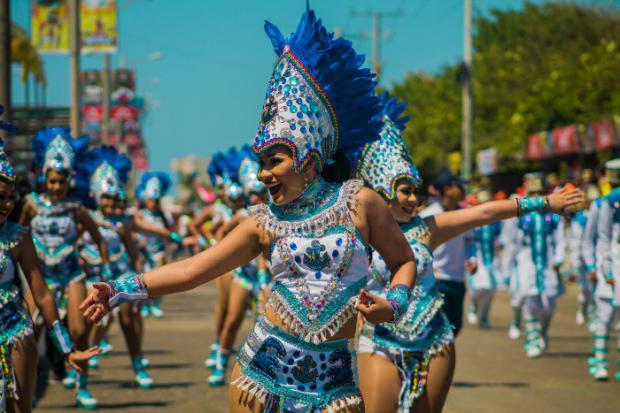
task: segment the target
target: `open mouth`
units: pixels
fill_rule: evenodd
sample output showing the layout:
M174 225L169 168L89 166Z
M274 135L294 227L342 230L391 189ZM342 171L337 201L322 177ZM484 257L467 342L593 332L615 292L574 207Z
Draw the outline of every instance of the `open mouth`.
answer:
M402 207L403 211L408 214L412 214L414 212L414 208L412 207Z
M271 197L275 197L279 192L281 190L282 186L281 184L277 184L273 186L270 186L268 189L271 196Z

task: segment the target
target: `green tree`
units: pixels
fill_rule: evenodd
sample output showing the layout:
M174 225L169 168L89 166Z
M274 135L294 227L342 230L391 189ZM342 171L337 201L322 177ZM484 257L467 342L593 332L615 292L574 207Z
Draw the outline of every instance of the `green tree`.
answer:
M475 18L473 75L474 109L474 151L495 145L502 156L511 157L520 152L528 136L533 133L575 123L588 123L620 112L620 15L616 9L606 9L562 3L547 3L539 5L526 3L522 10L491 10L488 15L479 15ZM445 152L460 149L461 88L457 80L460 64L454 64L441 69L437 75L431 76L409 73L402 82L393 86L392 93L409 103L408 113L413 116L404 135L413 149L414 159L426 170L436 170L445 164Z

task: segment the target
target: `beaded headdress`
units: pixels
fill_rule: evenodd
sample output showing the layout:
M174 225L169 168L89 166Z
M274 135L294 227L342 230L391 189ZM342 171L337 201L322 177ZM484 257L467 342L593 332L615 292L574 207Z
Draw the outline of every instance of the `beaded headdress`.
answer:
M211 160L208 166L207 171L212 185L217 188L223 188L224 184L223 174L223 170L224 154L219 152L212 156Z
M382 104L381 110L377 113L377 117L382 120L383 124L380 134L380 139L364 146L356 170L357 176L363 179L377 192L389 200L393 200L396 196L396 185L399 180L404 179L409 180L414 186L419 187L422 182L418 169L413 163L409 150L402 137L402 133L409 118L401 116L407 104L397 102L395 98L390 99L386 93L380 96Z
M281 145L291 149L294 173L300 173L311 159L315 159L318 170L341 149L348 157L351 149L377 139L380 123L372 119L379 108L379 100L374 94L375 81L369 69L361 68L365 57L356 53L350 42L341 38L334 39L334 34L328 32L312 10L307 7L296 30L286 39L275 25L265 21L265 30L278 56L268 88L260 123L253 147L255 153L259 156L275 146ZM348 159L354 164L358 159Z
M260 167L256 157L249 146L244 146L241 150L244 156L239 168L239 180L247 196L248 195L253 192L261 192L265 190L265 186L258 178Z
M35 154L35 163L37 167L45 173L50 169L72 171L74 167L76 157L80 157L86 150L89 142L89 137L85 136L73 138L70 133L70 129L58 127L47 127L40 130L33 140L32 147Z
M244 152L232 146L223 156L221 165L222 169L222 176L224 183L225 195L231 199L238 199L244 195L244 191L242 186L239 181L240 167L242 162L245 157Z
M86 193L90 201L85 204L90 205L94 197L95 202L100 202L101 196L105 195L114 197L125 198L125 187L132 167L132 163L125 155L120 153L113 146L102 146L88 151L77 163L76 168L76 188L83 198Z
M163 172L145 172L142 176L140 182L135 191L136 195L140 199L145 200L150 199L157 200L161 199L165 195L172 184L171 180L167 173Z
M0 139L0 178L1 178L11 183L14 183L16 179L15 171L12 165L9 161L4 149L5 147L3 139ZM0 129L9 132L15 132L16 129L12 122L5 120L0 120ZM0 104L0 116L4 111L4 107Z

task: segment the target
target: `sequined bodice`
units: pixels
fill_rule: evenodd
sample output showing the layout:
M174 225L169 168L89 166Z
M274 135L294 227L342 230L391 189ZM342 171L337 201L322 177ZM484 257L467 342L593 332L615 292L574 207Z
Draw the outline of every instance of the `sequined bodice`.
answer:
M106 217L98 211L93 211L91 215L107 245L109 257L111 262L123 259L126 252L124 244L119 233L125 220L124 216L112 219ZM82 243L81 256L86 262L92 265L99 265L103 263L100 255L99 248L93 241L89 233L85 232L82 236L81 243Z
M271 253L271 271L274 281L269 303L293 331L302 335L305 340L319 343L336 331L355 314L356 299L360 291L367 283L369 272L369 258L368 247L351 221L349 207L361 185L361 181L349 181L341 185L320 182L321 187L312 198L316 200L314 207L307 208L291 205L284 209L264 205L251 208L252 215L274 238Z
M24 228L17 224L7 221L5 221L0 227L0 287L12 283L15 277L15 266L11 251L14 247L18 245L26 232Z
M145 250L148 252L146 253L155 254L165 251L165 243L164 239L160 236L153 234L147 233L143 233L145 240ZM165 228L166 226L163 215L159 214L155 214L150 211L146 209L141 209L139 213L144 221L150 224Z
M410 221L400 226L413 252L417 270L416 286L429 290L435 283L434 278L431 271L433 258L432 252L423 239L428 235L428 228L422 218L416 216ZM372 265L372 272L373 276L368 285L368 288L371 293L385 296L389 287L391 281L392 275L384 260L378 252L374 250Z
M76 244L78 233L75 212L79 206L78 203L70 200L57 202L52 202L45 194L29 194L30 203L36 208L36 214L31 220L31 229L34 242L40 257L45 261L51 260L55 262L76 251Z

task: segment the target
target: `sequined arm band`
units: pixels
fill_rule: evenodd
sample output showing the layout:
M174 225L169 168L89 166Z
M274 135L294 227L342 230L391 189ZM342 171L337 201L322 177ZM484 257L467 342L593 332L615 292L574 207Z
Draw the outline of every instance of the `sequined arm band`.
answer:
M140 273L135 275L122 277L116 280L106 282L110 289L109 307L112 308L123 303L132 302L147 299L148 295L147 289L143 279L143 274Z
M517 216L521 216L528 213L533 212L545 212L549 211L550 204L549 201L549 196L541 197L543 196L537 196L533 197L529 197L517 199Z
M182 238L179 234L175 232L171 232L169 236L170 240L174 241L175 242L180 244L182 242Z
M60 320L56 320L52 325L50 333L52 339L58 351L65 355L72 353L75 350L72 342L67 330Z
M258 282L261 287L267 285L270 281L270 274L268 270L264 269L259 269L257 273Z
M400 320L402 316L406 313L410 300L411 296L411 289L403 284L397 284L389 289L387 296L387 300L390 304L394 312L394 316L392 322L396 323Z

